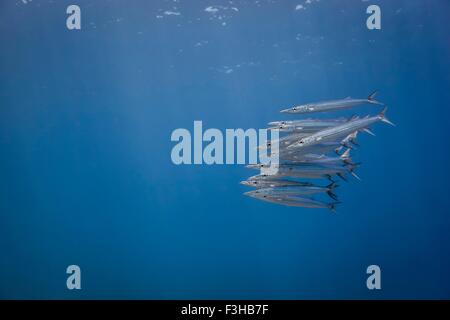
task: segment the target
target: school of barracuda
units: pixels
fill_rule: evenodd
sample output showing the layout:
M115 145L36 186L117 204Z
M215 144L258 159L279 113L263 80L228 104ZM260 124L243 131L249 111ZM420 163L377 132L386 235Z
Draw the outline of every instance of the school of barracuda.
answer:
M314 208L326 208L335 212L336 205L340 203L334 189L338 186L336 176L341 180L348 181L348 174L359 180L360 179L354 170L361 164L352 161L350 151L359 146L356 140L359 131L374 135L369 127L374 123L382 122L394 125L385 116L387 108L384 104L374 99L377 92L373 92L367 99L354 99L349 97L344 99L318 102L305 104L282 110L282 113L301 115L337 111L367 104L384 107L381 111L374 115L368 115L364 117L354 116L347 118L321 119L307 119L270 122L268 130L279 130L280 138L258 147L261 150L266 150L271 154L278 152L279 161L274 172L264 171L270 166L263 164L253 164L246 166L251 169L261 170L259 174L250 177L240 183L257 189L243 193L257 199L281 205ZM312 180L326 180L320 184L310 181ZM274 149L275 143L278 147Z

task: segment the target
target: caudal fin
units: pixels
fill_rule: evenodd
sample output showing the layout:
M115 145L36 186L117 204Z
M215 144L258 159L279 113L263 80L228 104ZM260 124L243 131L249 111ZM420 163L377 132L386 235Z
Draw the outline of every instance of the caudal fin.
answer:
M360 146L357 142L356 139L352 138L349 139L350 143L351 143L355 146L359 147Z
M352 168L349 170L351 175L355 177L357 179L361 181L362 179L354 172L354 168Z
M336 213L336 205L342 203L338 201L336 201L334 202L329 204L328 207L333 213Z
M389 124L393 126L395 126L395 124L388 120L385 114L387 110L387 105L380 113L379 115L382 122L388 123Z
M330 191L336 188L338 185L336 182L334 182L330 183L330 184L325 187Z
M342 146L348 149L355 150L355 147L350 144L349 143L344 141L345 142L341 142L341 146Z
M378 92L378 90L377 90L373 92L368 96L368 100L374 100L374 99Z
M347 149L344 153L343 152L341 156L340 154L340 158L343 160L351 158L350 157L350 150L352 149Z
M373 92L367 97L367 100L371 103L380 105L384 105L384 104L374 99L378 92L378 90L377 90Z
M335 182L331 175L327 174L326 177L331 183L335 183Z
M333 191L327 191L328 196L332 199L336 201L338 201L338 199L336 195Z

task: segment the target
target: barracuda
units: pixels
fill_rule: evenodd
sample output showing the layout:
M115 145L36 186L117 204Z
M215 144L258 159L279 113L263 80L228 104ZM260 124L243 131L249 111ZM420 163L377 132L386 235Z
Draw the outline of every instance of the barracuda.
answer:
M376 116L364 118L351 121L335 127L323 130L304 138L302 138L296 143L289 145L287 149L299 148L304 148L313 146L313 145L322 143L326 141L335 140L341 137L346 136L354 132L367 129L373 123L381 121L390 124L395 125L387 119L385 115L387 108L385 107L381 113Z
M385 105L373 99L377 93L377 90L371 94L365 99L354 99L349 97L344 99L325 101L312 103L296 106L291 108L285 109L280 112L284 113L289 113L302 114L329 111L347 109L356 106L366 104Z

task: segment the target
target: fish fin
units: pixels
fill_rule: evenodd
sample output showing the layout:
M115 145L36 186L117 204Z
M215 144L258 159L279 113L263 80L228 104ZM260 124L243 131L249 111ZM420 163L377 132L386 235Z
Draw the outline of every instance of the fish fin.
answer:
M350 135L349 137L351 137L347 140L349 141L356 146L359 147L359 145L356 141L356 137L358 136L358 131L356 131L351 134Z
M374 100L374 99L378 92L378 90L377 90L373 92L368 96L368 97L367 99L371 101Z
M328 174L327 176L326 174L327 179L332 183L336 183L335 182L332 177L332 176Z
M355 164L352 162L350 158L346 159L343 159L344 166L350 166Z
M386 118L385 114L387 110L387 105L380 113L381 121L389 124L393 126L395 126L395 124L390 121Z
M384 103L382 103L374 99L374 98L378 92L379 91L375 91L369 95L367 99L369 103L374 104L380 105L384 105Z
M332 191L327 191L328 196L332 199L336 201L338 201L338 197L337 199L336 193L335 195Z
M336 213L336 205L342 203L338 201L336 201L334 202L329 204L328 207L333 213Z
M328 185L325 187L330 191L336 188L338 185L336 182L333 182Z
M335 174L343 180L347 182L348 182L347 178L341 173L339 173Z
M373 136L375 136L375 135L370 129L366 128L364 129L363 130L363 131Z
M342 149L343 146L341 144L341 146L336 148L334 151L337 155L340 155L340 153L339 153Z
M357 163L352 163L348 164L349 168L352 169L359 167L362 163L363 162L355 162Z
M358 147L360 146L356 141L354 138L349 139L349 141L354 145Z
M341 142L342 146L346 147L346 148L354 150L355 148L351 145L346 142L342 142L342 144Z
M343 159L348 159L350 156L350 149L347 149L345 152L340 155L340 158Z
M354 168L352 168L349 170L351 175L355 177L357 179L361 181L362 179L354 172Z

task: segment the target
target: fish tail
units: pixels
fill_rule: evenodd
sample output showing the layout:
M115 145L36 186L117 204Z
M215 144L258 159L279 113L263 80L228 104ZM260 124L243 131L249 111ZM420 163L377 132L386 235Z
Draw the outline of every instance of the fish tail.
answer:
M355 149L354 146L353 146L346 142L341 142L341 144L342 146L347 148L350 149L354 150Z
M356 178L357 179L361 181L362 180L354 171L354 170L358 164L357 165L350 167L349 170L350 174Z
M351 170L352 170L358 167L363 163L361 162L355 162L357 163L352 162L350 163L348 163L348 165L350 169Z
M329 190L327 191L330 191L334 189L338 186L336 182L331 182L330 184L325 187Z
M373 136L375 136L375 134L368 128L364 128L363 131Z
M373 104L384 105L384 104L374 99L378 92L378 90L377 90L373 92L367 97L367 99L368 101Z
M327 191L328 196L332 199L336 201L338 201L338 199L336 195L333 191Z
M367 99L370 100L374 100L375 96L378 94L378 90L376 90L370 94Z
M342 173L338 172L336 175L342 179L342 180L347 181L349 181L347 179Z
M381 121L389 124L393 126L395 126L394 122L393 124L389 119L388 120L385 114L387 110L387 105L380 113L380 115L379 115L381 119Z
M348 140L355 146L359 147L360 146L357 142L356 139L352 138Z
M355 165L350 158L346 159L343 159L344 166L350 166Z
M347 149L345 152L340 155L341 160L342 159L346 159L350 158L350 149Z
M336 205L342 203L338 201L336 201L334 202L329 204L328 207L333 213L336 213Z

